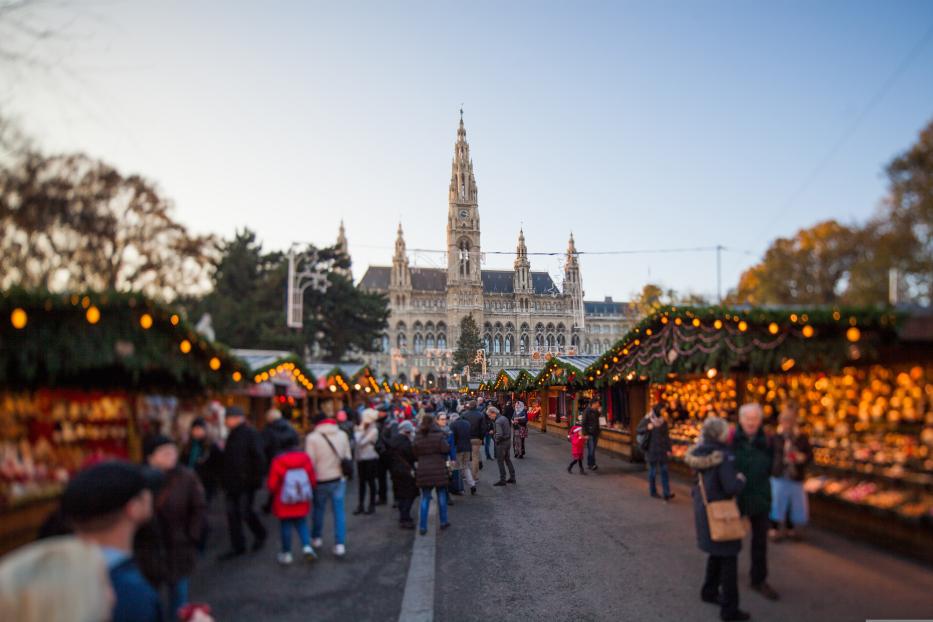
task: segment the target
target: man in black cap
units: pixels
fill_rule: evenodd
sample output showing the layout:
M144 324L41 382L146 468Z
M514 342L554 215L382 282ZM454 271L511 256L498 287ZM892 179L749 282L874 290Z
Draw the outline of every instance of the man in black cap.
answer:
M244 412L239 407L233 406L226 410L225 422L229 432L223 453L222 485L226 494L226 505L231 544L231 550L221 555L219 560L226 560L246 553L246 545L243 526L244 520L254 536L253 551L259 550L264 544L267 533L254 509L254 499L256 491L261 487L265 465L265 459L261 437L254 427L245 421Z
M132 555L134 537L139 527L151 519L153 511L153 490L158 487L161 476L157 473L123 461L104 461L77 473L68 484L61 499L62 514L81 539L99 546L106 561L116 600L112 618L113 622L162 622L163 616L158 594L141 574Z

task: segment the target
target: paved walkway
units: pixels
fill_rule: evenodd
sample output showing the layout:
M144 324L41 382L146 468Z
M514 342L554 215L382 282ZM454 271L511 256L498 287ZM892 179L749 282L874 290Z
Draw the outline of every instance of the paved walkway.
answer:
M698 601L705 556L696 549L688 487L675 480L676 499L668 504L648 497L643 473L616 459L600 456L600 471L586 476L565 473L570 448L566 442L532 431L528 442L529 458L515 461L519 484L503 488L491 488L494 465L486 465L477 497L458 498L449 516L453 527L436 535L433 619L440 620L718 620L718 608ZM321 560L310 567L279 568L274 561L275 544L272 539L263 552L223 565L209 560L199 570L192 587L192 599L210 602L221 620L398 620L410 571L425 577L430 557L420 550L411 564L413 533L399 531L389 508L381 507L375 517L349 517L349 558L338 562L329 553L329 540ZM782 600L774 604L747 590L748 550L743 551L740 564L741 606L751 611L755 620L864 620L870 618L933 618L933 570L823 532L814 532L808 542L771 547L771 583L782 593ZM420 601L417 618L431 620ZM225 536L225 528L218 523L215 542ZM348 508L355 507L355 495L348 495Z

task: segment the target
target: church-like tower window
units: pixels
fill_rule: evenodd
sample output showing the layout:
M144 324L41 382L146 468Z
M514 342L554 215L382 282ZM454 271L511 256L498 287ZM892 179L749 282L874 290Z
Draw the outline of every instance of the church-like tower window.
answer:
M501 354L501 343L502 339L501 335L496 334L493 340L493 354Z
M424 349L424 341L423 337L420 333L416 333L413 340L414 352L416 354L421 354Z

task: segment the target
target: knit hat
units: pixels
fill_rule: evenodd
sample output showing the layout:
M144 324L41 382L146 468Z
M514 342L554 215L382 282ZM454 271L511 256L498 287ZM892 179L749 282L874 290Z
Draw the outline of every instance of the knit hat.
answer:
M241 417L245 416L243 409L237 406L232 406L227 408L225 412L225 418L236 417Z
M155 434L157 435L148 436L143 442L142 447L144 460L146 459L160 447L169 444L174 444L173 440L167 436L162 434Z
M191 423L190 428L192 429L196 427L207 428L206 420L202 417L196 417Z
M108 460L78 472L69 482L62 495L61 502L62 515L68 520L79 523L109 515L121 509L133 498L146 489L157 490L163 479L160 473L153 469L118 460Z

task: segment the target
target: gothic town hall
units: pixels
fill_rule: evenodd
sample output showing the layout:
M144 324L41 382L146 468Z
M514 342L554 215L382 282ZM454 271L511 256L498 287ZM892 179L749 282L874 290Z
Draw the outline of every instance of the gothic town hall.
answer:
M398 229L392 266L369 266L358 286L388 295L391 316L381 352L370 360L378 369L389 370L400 381L430 388L447 386L460 369L452 369L451 356L456 347L461 319L471 313L481 332L491 376L502 368L539 368L552 355L599 355L630 328L635 317L627 304L606 299L598 302L585 300L580 267L572 233L569 238L561 286L555 284L548 272L535 272L531 268L523 232L519 231L513 270L489 270L481 268L481 232L477 188L465 127L461 116L454 151L448 197L447 240L447 269L410 267L401 223ZM342 245L347 244L341 230Z

